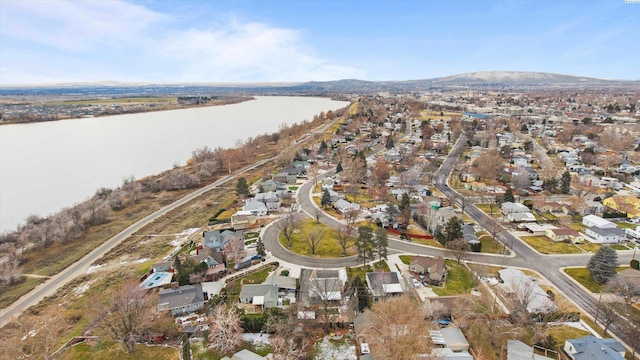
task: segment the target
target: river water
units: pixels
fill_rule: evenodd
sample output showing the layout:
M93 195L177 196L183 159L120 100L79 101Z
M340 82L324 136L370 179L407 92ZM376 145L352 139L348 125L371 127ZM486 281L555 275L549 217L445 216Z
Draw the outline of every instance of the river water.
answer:
M277 131L281 123L291 124L313 119L313 115L347 106L347 102L322 98L300 97L257 97L256 100L230 105L69 120L30 124L0 125L0 232L13 230L30 215L45 216L90 197L100 187L117 187L126 176L140 178L169 169L175 164L185 164L194 149L204 147L234 147L237 140Z

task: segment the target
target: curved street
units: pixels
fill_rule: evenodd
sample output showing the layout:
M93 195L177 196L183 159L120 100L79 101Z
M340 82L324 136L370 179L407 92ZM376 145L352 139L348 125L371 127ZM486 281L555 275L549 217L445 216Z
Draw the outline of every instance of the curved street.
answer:
M562 267L585 266L592 254L545 255L539 253L505 229L496 221L480 210L474 204L465 205L465 212L482 227L499 226L497 239L512 250L513 256L508 256L491 254L469 253L464 257L467 261L492 265L516 267L534 270L546 278L567 298L571 300L585 313L593 318L596 313L597 300L595 296L562 272ZM274 223L264 231L265 246L275 257L291 263L309 267L330 268L360 265L354 256L345 258L334 259L314 258L293 253L285 249L278 241L279 230ZM435 184L436 188L453 201L459 204L462 200L459 194L448 186L447 181L464 146L467 137L461 135L437 173ZM341 227L342 223L321 210L310 197L314 181L307 181L298 189L298 200L301 210L312 218L318 218L320 222L333 228ZM389 243L390 252L395 252L452 258L451 251L417 244L390 236ZM620 263L627 264L632 258L631 252L618 252ZM625 341L625 337L621 334L619 325L612 324L609 330ZM318 180L334 174L335 169L318 176Z

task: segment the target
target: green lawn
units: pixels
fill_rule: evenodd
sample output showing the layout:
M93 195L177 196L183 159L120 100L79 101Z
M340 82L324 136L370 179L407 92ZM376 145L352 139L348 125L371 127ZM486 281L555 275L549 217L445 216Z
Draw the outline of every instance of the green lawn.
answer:
M543 254L580 254L584 252L574 244L560 242L556 242L551 240L545 236L524 236L520 238L531 246L537 251Z
M306 219L302 221L297 233L294 233L292 237L292 246L288 249L293 252L299 254L309 256L333 258L340 257L342 253L342 248L339 243L337 238L337 234L335 230L321 223L317 223L312 219ZM307 240L312 232L320 230L324 230L325 234L323 239L318 245L314 255L311 254L311 250ZM356 251L354 246L355 238L350 238L347 243L347 256L355 255ZM281 233L279 241L286 249L287 247L287 241Z
M503 246L500 242L496 242L489 234L480 233L479 238L481 245L481 252L486 253L501 254L503 250Z
M468 294L475 285L474 276L463 264L459 264L454 260L446 260L447 274L444 287L443 288L437 287L432 288L433 291L440 296L448 296L464 294Z
M497 204L493 206L493 212L491 212L491 208L490 204L475 204L475 206L487 214L495 218L501 216L500 210L500 206Z
M599 244L595 244L588 241L584 241L583 243L577 244L575 245L578 247L588 252L594 253L602 246Z
M623 229L631 229L636 230L634 229L638 226L636 224L625 222L616 222L617 227Z
M570 339L576 339L584 336L591 335L587 331L581 330L570 326L564 325L559 326L553 326L547 331L547 335L552 337L555 343L563 347L565 340Z
M581 267L579 268L568 268L564 270L568 275L581 284L586 288L593 293L598 293L603 290L604 290L602 286L594 281L591 277L589 271L586 267ZM629 266L622 266L617 268L618 272L623 270L629 268Z
M410 255L400 255L399 258L405 265L409 265L411 260L414 257Z
M360 277L362 281L366 281L366 273L371 272L377 269L381 269L384 271L389 272L390 270L386 262L382 261L383 262L378 262L374 264L374 267L366 266L368 267L361 267L363 266L347 268L347 274L350 282L354 277Z

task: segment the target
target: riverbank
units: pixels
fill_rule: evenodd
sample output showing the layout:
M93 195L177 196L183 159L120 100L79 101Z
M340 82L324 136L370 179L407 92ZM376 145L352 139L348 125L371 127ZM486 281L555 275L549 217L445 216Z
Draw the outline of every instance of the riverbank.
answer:
M84 99L71 99L48 96L36 97L29 100L18 98L0 98L0 125L35 123L83 118L90 118L116 115L141 113L227 105L235 104L255 99L255 97L247 96L214 96L170 96L158 97L154 96L146 97L137 96L131 97L120 97Z

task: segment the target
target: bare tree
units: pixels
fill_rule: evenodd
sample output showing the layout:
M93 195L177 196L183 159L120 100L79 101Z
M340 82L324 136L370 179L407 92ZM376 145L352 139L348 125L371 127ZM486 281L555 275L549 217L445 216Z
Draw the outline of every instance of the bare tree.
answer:
M214 308L209 318L210 332L208 337L209 345L217 351L224 354L230 354L242 341L242 329L240 315L232 308L227 309L226 305L222 304Z
M124 191L126 195L133 203L137 203L139 200L142 192L142 188L141 184L137 182L133 176L131 176L123 179L123 183L121 187L123 191Z
M304 288L307 292L310 304L310 308L314 310L316 314L316 319L319 319L322 323L325 333L328 333L332 325L341 315L341 308L344 304L345 299L342 295L343 291L339 277L323 278L317 278L317 271L314 270L310 278L307 279Z
M354 235L356 221L360 213L360 210L350 210L352 211L347 211L344 215L345 224L338 227L337 232L337 239L342 249L342 256L346 256L346 251L349 239Z
M514 188L518 190L522 190L528 188L531 184L531 180L530 180L528 171L523 167L519 167L512 173L511 182Z
M100 309L96 321L97 325L116 341L121 342L123 346L129 353L133 352L136 342L139 341L146 322L150 317L151 311L151 299L147 295L145 290L140 287L138 283L134 281L124 283L116 298L110 301Z
M473 167L476 168L476 172L481 179L484 179L484 181L495 180L499 177L502 172L503 166L504 161L500 155L496 150L491 150L477 158L473 164Z
M457 263L461 263L462 260L465 256L467 252L471 250L471 246L466 240L462 239L457 239L446 242L446 248L450 250L457 261Z
M321 228L316 228L309 234L306 240L310 248L312 256L313 255L314 255L317 248L324 238L325 232L325 230Z
M270 338L272 352L275 356L275 359L282 360L302 360L306 358L311 348L311 344L309 339L301 339L291 338L287 338L277 335Z
M617 274L614 278L607 283L607 289L611 292L615 293L622 297L628 308L640 300L640 287L634 282Z
M317 186L318 182L317 179L320 172L320 171L319 167L317 163L315 163L311 165L307 171L308 178L313 179L314 183L314 191Z
M281 218L276 222L276 226L285 238L287 243L287 247L291 248L293 235L300 225L301 220L298 212L294 209L285 212Z
M19 250L13 244L9 243L0 244L0 253L5 254L3 261L0 261L0 282L4 282L10 285L18 282L22 279L22 275L19 266L21 262L19 254Z
M376 303L366 315L366 319L363 328L362 334L370 346L372 351L376 356L384 359L413 360L418 355L431 353L431 341L428 335L431 328L431 323L424 320L424 311L421 305L408 296L401 296Z
M617 314L614 307L612 303L606 302L599 302L596 307L596 316L594 321L597 325L598 322L604 327L604 334L606 335L610 326L617 318Z
M242 238L231 238L224 247L224 252L226 257L231 260L235 263L237 263L246 256L246 251L244 246L244 242Z

